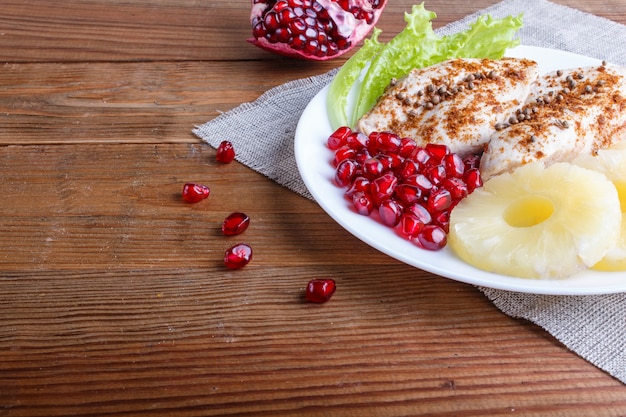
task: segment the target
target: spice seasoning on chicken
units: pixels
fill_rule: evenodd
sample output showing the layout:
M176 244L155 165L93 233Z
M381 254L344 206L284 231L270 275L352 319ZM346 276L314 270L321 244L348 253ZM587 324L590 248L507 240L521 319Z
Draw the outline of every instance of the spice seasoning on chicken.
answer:
M531 93L522 108L522 114L531 111L533 117L504 125L494 126L496 132L486 148L481 161L481 172L485 179L513 169L529 162L541 160L548 164L558 161L570 161L580 154L592 154L613 144L626 127L626 68L604 65L556 71L540 77L532 88ZM532 142L527 139L534 136Z
M358 129L367 134L373 131L392 131L400 136L413 138L421 145L432 142L445 144L454 152L463 156L480 152L492 133L494 124L506 122L505 117L519 107L528 94L530 85L538 75L537 63L523 59L505 58L500 60L478 59L455 59L426 68L413 70L404 78L389 86L374 108L359 121Z

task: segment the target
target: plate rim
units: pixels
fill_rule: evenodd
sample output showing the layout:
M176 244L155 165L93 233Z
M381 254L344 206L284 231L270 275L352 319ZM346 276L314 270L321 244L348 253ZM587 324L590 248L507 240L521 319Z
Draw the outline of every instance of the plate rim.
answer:
M624 275L625 271L611 272L596 271L588 269L564 279L526 279L497 274L479 269L461 261L447 246L443 251L433 252L421 249L405 239L395 234L392 229L367 216L361 216L349 208L343 196L343 189L335 185L329 175L334 169L331 165L332 151L326 147L326 139L332 131L325 108L328 85L325 85L306 106L297 124L294 140L294 152L299 173L309 192L324 211L337 223L355 237L375 249L393 258L416 268L442 277L477 286L510 291L546 295L594 295L626 292L626 275L620 280L618 275ZM505 56L536 59L542 73L551 70L601 64L601 60L586 56L556 49L526 45L521 45L507 51ZM389 233L394 250L383 245L379 239L375 239L371 234L383 230L383 236ZM312 142L305 131L311 128L327 132ZM332 192L331 187L344 204L339 206L328 199L327 193ZM322 173L326 171L326 177L317 181L310 173ZM358 226L367 226L367 229L373 229L373 233L364 233L358 230ZM597 281L600 275L604 284L592 286L588 283ZM453 265L452 268L433 264L437 261ZM398 247L405 249L414 256L410 258L408 253L395 250ZM323 115L319 115L319 105L324 105ZM574 63L572 65L560 66L562 61ZM426 256L431 259L426 263L419 261ZM316 121L312 127L309 119L314 117ZM311 157L320 153L325 159ZM454 265L462 264L462 268L455 270ZM414 253L420 254L416 260Z

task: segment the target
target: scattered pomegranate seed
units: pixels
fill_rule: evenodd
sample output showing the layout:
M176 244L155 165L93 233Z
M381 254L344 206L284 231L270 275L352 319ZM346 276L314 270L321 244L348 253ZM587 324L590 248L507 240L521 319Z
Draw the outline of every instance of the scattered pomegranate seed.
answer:
M235 152L232 143L228 141L222 141L217 149L216 157L217 161L222 163L227 164L233 161L235 157Z
M334 280L330 279L314 279L308 282L305 293L305 297L307 301L315 303L324 303L328 301L332 297L336 290L336 284Z
M390 132L372 132L364 141L364 135L342 126L328 138L328 146L335 151L333 163L336 168L336 184L346 188L345 196L351 200L357 213L369 216L376 210L381 223L393 228L402 236L410 240L420 247L429 250L439 250L446 245L451 210L464 198L483 184L478 168L480 157L472 155L461 158L444 145L432 143L420 148L413 139L400 137Z
M250 222L250 218L246 214L239 212L234 212L225 218L221 227L222 234L229 236L236 235L243 233L248 227Z
M242 268L248 264L252 258L252 250L250 246L244 243L240 243L233 246L226 250L224 258L224 262L226 266L230 269L238 269Z
M182 194L182 198L187 202L192 203L196 203L200 201L209 197L210 191L209 187L205 185L194 183L186 183L183 187Z

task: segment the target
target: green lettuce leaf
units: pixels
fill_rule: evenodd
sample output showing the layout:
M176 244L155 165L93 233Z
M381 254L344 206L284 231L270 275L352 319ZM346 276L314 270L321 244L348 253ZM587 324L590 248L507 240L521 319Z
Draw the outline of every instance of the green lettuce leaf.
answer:
M352 125L375 104L393 78L399 78L405 75L414 68L419 68L431 65L442 60L440 49L442 38L436 35L432 28L432 21L437 15L433 12L424 9L424 2L419 5L414 5L411 13L405 13L406 27L386 44L379 53L373 59L362 81L358 99L350 119Z
M335 76L330 84L327 99L327 110L333 131L341 126L345 126L354 124L348 118L348 97L354 84L361 74L363 70L372 59L381 49L383 44L378 41L378 37L382 31L374 27L371 37L365 40L363 45L340 69Z
M519 45L519 40L514 37L523 24L522 14L516 17L510 16L500 19L495 19L488 15L482 15L466 31L445 37L444 42L442 46L444 51L445 59L460 58L483 58L498 59L502 57L507 49Z

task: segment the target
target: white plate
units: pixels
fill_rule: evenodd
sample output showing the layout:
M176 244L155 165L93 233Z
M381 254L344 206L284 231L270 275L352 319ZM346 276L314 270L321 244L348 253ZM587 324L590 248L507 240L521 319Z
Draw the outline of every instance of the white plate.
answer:
M435 252L424 250L397 235L395 231L369 217L360 215L351 209L348 202L344 197L344 189L336 186L334 180L335 171L331 164L333 153L326 147L326 140L332 132L326 109L327 86L315 96L303 112L295 133L295 156L302 179L317 202L332 218L348 231L361 240L380 251L407 264L444 277L475 285L514 291L542 294L573 295L586 295L621 292L626 291L626 272L600 272L587 270L563 280L545 280L523 279L486 272L476 268L462 261L448 248ZM538 62L541 72L567 68L599 64L600 60L557 50L526 46L520 46L509 51L506 56L530 58Z

